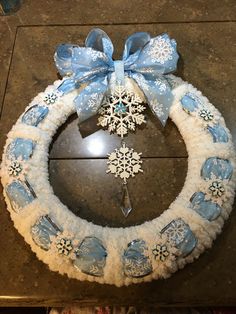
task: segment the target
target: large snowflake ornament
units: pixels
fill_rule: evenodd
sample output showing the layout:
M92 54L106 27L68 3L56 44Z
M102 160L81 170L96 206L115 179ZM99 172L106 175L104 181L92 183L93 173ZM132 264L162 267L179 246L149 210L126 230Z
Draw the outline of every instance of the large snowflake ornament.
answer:
M118 149L115 149L115 151L108 155L108 168L107 173L111 173L115 175L115 177L119 177L123 180L126 185L127 181L127 180L130 176L133 177L138 173L143 171L141 167L142 162L140 157L142 153L139 153L135 152L133 148L128 148L124 142L122 146L122 147Z
M98 112L100 116L98 120L98 125L108 128L109 132L115 132L122 137L127 134L129 130L135 131L136 125L139 125L145 122L145 118L142 113L146 108L142 103L142 99L137 95L132 92L127 90L124 86L118 85L115 89L110 95L106 97L102 106Z

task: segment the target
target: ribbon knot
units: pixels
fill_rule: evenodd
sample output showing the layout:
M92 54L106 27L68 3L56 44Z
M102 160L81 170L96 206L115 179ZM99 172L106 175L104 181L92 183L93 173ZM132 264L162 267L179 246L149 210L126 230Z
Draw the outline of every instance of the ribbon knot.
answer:
M85 42L85 47L80 47L76 45L64 44L58 46L55 53L54 58L57 69L64 78L62 83L57 89L64 94L65 94L85 84L85 86L80 93L74 100L75 105L79 118L80 123L95 114L101 106L104 96L108 89L112 73L115 73L116 82L121 85L125 85L125 77L129 77L135 81L143 92L149 105L153 112L159 119L163 125L165 125L173 98L173 95L166 75L175 72L179 55L178 57L175 40L169 38L168 34L163 34L153 38L146 32L135 33L128 37L125 43L122 59L114 61L112 57L113 53L113 45L110 39L106 33L100 29L95 28L88 35Z
M116 60L118 61L114 61L114 70L117 84L122 85L124 85L125 79L124 62L123 60Z

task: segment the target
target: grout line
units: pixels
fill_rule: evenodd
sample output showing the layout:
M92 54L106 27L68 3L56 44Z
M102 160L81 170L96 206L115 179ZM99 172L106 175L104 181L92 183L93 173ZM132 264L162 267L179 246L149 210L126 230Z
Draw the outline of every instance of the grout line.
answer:
M54 161L75 160L107 160L108 158L104 156L100 157L54 157L50 158L49 156L49 161ZM153 156L144 156L146 157L141 157L141 159L186 159L189 157L187 156Z
M6 94L6 92L8 84L10 72L12 63L13 57L15 46L18 29L18 27L17 25L14 38L12 48L11 56L9 65L8 70L8 71L5 84L4 92L3 94L2 105L0 109L0 121L1 119L2 114L4 106L4 105Z
M76 26L104 26L133 25L148 25L167 24L193 24L220 23L232 23L236 22L236 20L231 19L233 20L222 20L202 21L196 21L192 20L188 21L173 21L153 22L139 22L141 23L132 22L106 23L83 23L59 24L61 23L55 24L27 24L16 26L21 28L36 27L57 27L61 26L65 27Z

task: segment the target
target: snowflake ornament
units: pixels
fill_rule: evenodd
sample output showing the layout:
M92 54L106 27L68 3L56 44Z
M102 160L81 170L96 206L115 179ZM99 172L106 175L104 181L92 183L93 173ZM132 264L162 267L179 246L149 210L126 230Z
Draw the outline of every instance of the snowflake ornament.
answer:
M61 238L56 245L57 249L59 254L62 254L68 256L70 252L73 248L71 240L63 238Z
M21 164L17 161L12 161L8 168L9 175L12 176L16 177L17 176L21 173L23 169Z
M155 257L155 259L159 260L163 262L164 262L169 255L169 252L166 245L157 244L155 248L152 251Z
M127 181L127 180L130 176L133 177L138 173L143 171L141 167L142 162L140 157L142 153L139 153L135 152L133 148L128 148L124 142L122 146L122 147L118 149L115 149L115 151L108 155L108 168L107 173L111 173L115 175L115 177L119 177L123 180L126 185Z
M52 92L53 93L48 93L44 98L44 102L48 105L54 104L57 100L58 98L57 94Z
M213 120L214 116L210 111L206 109L202 109L201 111L200 109L199 115L202 119L206 121L210 121Z
M211 191L212 196L216 197L220 197L224 194L225 190L223 183L222 183L219 181L213 181L211 185L209 187L210 193Z
M115 132L123 138L124 135L128 133L128 129L129 130L135 131L136 125L140 125L145 122L145 118L142 113L146 108L142 103L142 99L137 95L132 92L127 90L124 86L118 85L115 89L110 95L106 97L102 106L98 112L100 116L98 120L98 125L101 125L103 127L107 127L110 133Z

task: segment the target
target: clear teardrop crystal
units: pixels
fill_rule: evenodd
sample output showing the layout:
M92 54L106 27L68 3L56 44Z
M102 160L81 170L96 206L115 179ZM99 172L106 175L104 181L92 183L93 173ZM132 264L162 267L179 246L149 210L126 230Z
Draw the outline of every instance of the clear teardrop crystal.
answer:
M132 206L129 195L127 184L123 184L122 198L121 203L121 209L125 217L127 217L132 210L133 209Z

